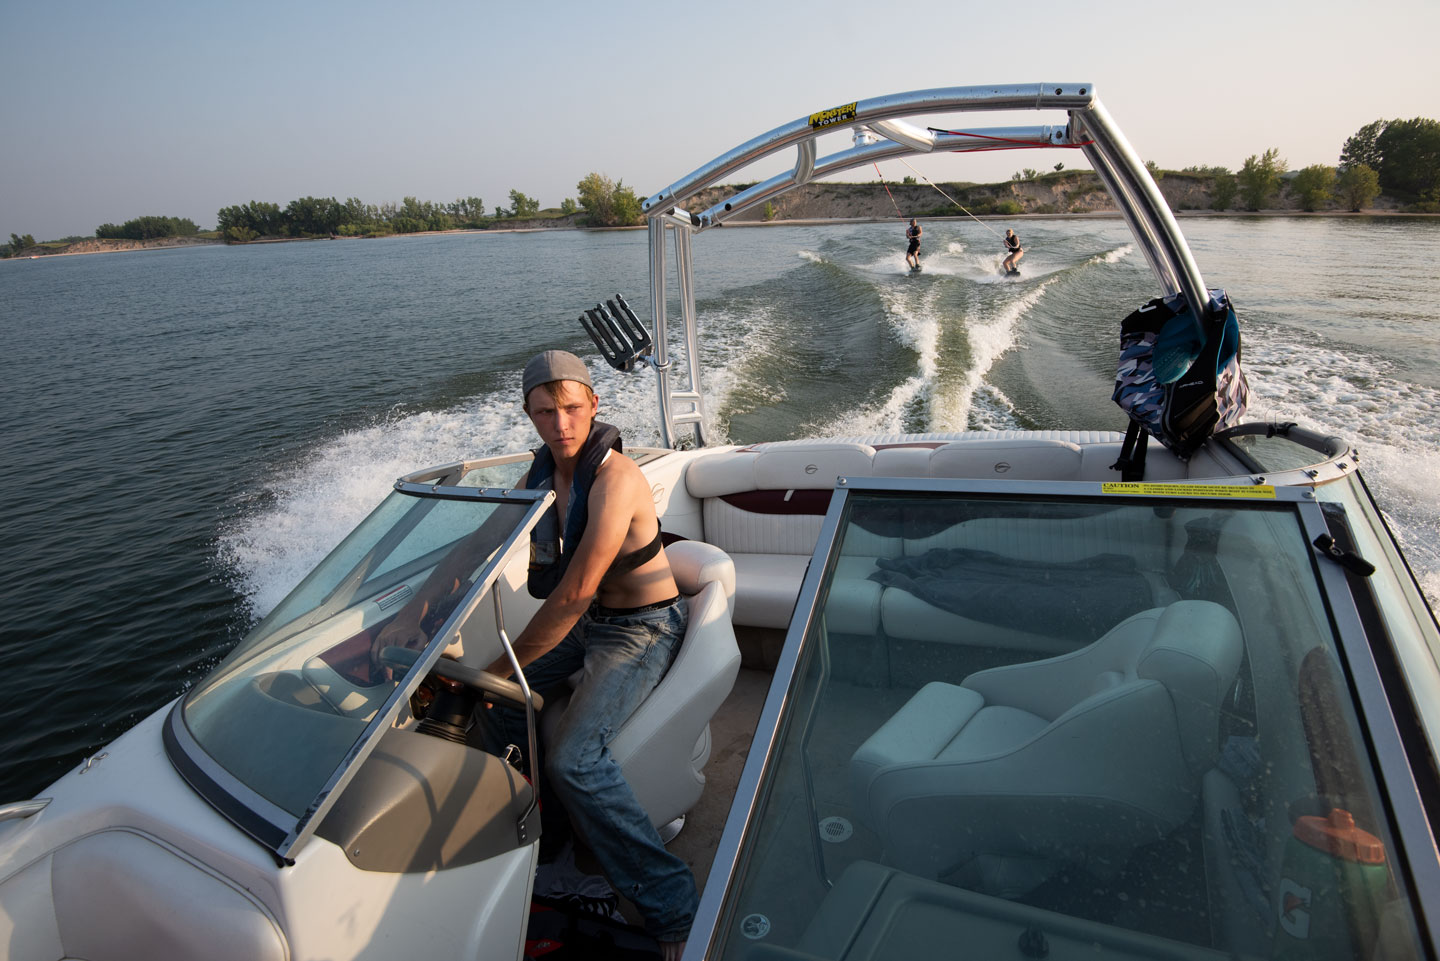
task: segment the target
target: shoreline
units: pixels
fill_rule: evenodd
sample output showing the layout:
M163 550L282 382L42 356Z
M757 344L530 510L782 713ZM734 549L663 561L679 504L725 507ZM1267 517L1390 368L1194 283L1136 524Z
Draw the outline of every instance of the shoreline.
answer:
M645 230L645 224L617 227L589 227L570 224L551 226L534 226L478 229L470 228L391 234L379 237L352 237L330 236L281 238L263 238L241 243L228 243L219 239L163 238L153 241L111 241L115 246L102 246L98 249L66 250L12 256L0 262L21 262L61 257L140 252L203 246L235 247L327 241L378 241L429 236L534 233L558 230L605 232ZM1440 214L1386 210L1338 211L1305 211L1278 208L1258 211L1181 210L1172 212L1176 219L1265 218L1394 218L1416 219L1437 218ZM1081 213L962 214L925 216L917 218L929 222L974 220L981 221L1122 219L1119 211L1089 211ZM910 218L891 216L853 217L728 221L719 226L730 228L842 225L891 222ZM73 244L105 244L97 238Z

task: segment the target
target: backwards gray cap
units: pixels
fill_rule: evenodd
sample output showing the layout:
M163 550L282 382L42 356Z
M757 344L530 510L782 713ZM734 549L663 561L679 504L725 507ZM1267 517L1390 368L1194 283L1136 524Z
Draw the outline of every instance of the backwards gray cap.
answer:
M587 367L579 357L570 352L559 350L547 350L536 355L526 364L522 379L523 393L526 399L535 387L554 381L565 380L578 382L593 389L593 385Z

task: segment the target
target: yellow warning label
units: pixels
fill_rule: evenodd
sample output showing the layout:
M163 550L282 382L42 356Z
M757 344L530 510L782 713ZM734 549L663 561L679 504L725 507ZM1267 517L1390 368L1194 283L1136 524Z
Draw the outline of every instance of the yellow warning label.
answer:
M809 123L814 130L855 119L858 101L810 114Z
M1146 496L1179 496L1275 499L1275 487L1271 485L1242 485L1108 482L1102 484L1102 492L1109 494L1122 494Z

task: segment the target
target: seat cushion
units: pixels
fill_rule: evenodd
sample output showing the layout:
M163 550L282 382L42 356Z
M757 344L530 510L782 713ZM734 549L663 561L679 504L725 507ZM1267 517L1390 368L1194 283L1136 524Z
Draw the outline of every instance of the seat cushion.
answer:
M1136 676L1160 680L1171 693L1188 763L1197 777L1217 762L1219 749L1219 713L1237 673L1244 652L1239 624L1231 613L1219 604L1201 600L1185 600L1169 605L1156 624L1153 638L1136 665Z
M1049 725L1047 719L1013 707L999 705L985 707L978 711L939 754L938 759L950 761L979 759L1001 754L1011 750L1043 731Z
M1038 439L1029 441L991 440L957 441L938 448L931 455L929 463L931 477L983 478L1013 477L1031 480L1072 480L1078 475L1081 463L1081 447L1067 441Z
M884 631L890 637L911 640L938 642L947 644L1002 648L1052 655L1074 650L1084 642L1074 638L1043 635L994 624L986 624L936 607L906 591L895 588L885 588L881 598L881 618Z
M705 498L702 509L706 540L730 554L757 553L802 555L807 558L813 552L823 521L823 513L771 513L744 509L729 503L723 497Z
M690 595L698 594L705 584L714 581L719 582L727 598L727 602L732 606L736 588L734 563L722 549L704 542L692 540L677 540L665 548L665 553L678 587L683 594Z
M873 637L879 633L882 590L879 584L868 579L868 575L876 569L873 557L842 556L837 559L836 570L825 607L827 625L829 632L869 636Z
M761 554L731 553L736 571L736 591L734 623L747 626L775 628L787 628L810 558L808 554Z
M868 797L870 784L876 773L889 765L933 760L941 754L955 737L984 705L984 700L977 692L942 682L931 682L914 695L901 709L864 742L852 757L850 767L851 791L856 810L863 816L869 811Z

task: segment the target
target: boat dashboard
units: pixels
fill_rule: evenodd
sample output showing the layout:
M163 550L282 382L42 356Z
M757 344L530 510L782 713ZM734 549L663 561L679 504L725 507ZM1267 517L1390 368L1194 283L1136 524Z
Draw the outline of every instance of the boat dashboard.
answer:
M414 723L412 701L430 696L420 685L444 654L463 655L466 626L492 615L480 605L514 553L525 548L529 531L554 495L509 489L525 462L521 458L473 470L460 463L407 478L208 675L175 706L165 728L166 751L184 778L222 814L285 860L318 828L351 779L394 727ZM497 692L533 710L533 695L519 687ZM475 486L492 478L509 481L504 488ZM488 652L491 659L502 652L497 644Z

